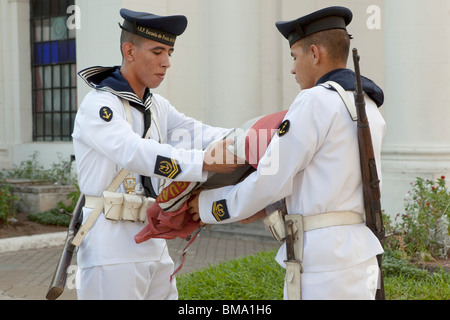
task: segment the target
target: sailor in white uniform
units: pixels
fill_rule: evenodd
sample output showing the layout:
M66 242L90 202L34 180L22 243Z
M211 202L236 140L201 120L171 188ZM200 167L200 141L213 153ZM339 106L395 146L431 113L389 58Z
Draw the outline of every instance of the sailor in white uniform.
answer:
M124 19L122 35L122 52L124 59L121 67L95 67L84 70L79 74L93 89L85 98L77 113L73 138L78 170L80 191L86 196L86 205L83 210L84 228L95 207L100 205L104 212L91 222L92 226L83 236L77 257L79 269L77 285L79 299L178 299L176 281L168 282L174 269L174 264L168 252L165 240L156 239L137 245L133 237L143 229L146 207L142 203L142 209L133 205L157 197L160 179L204 182L208 176L205 171L227 172L234 170L233 165L216 167L214 163L204 164L206 154L202 150L217 138L223 136L228 130L207 126L178 112L164 97L149 92L162 82L170 65L170 57L173 52L176 37L184 32L187 26L187 19L183 16L165 17L122 9L121 14ZM123 184L121 179L119 188L106 196L105 192L122 168L130 171ZM180 145L180 132L184 149L173 148ZM141 217L132 216L141 209ZM175 142L170 138L174 133L176 137ZM128 200L131 205L125 209ZM111 215L107 220L106 213Z
M263 218L284 198L288 215L300 215L304 218L321 216L330 213L332 223L324 227L304 232L304 245L296 250L296 255L303 249L301 285L301 299L375 299L379 273L376 256L384 252L380 242L366 226L363 219L364 209L357 130L341 97L334 89L320 85L332 80L341 85L352 100L355 87L355 73L346 68L351 38L346 29L352 18L351 10L340 7L330 7L293 21L277 23L278 30L289 40L294 63L292 70L302 90L290 107L278 134L274 136L257 170L239 185L204 191L189 203L191 213L196 214L204 224L232 223L244 220L251 221ZM383 103L384 96L382 90L367 78L362 78L377 164L381 163L380 154L386 125L378 109ZM285 243L279 250L276 260L285 268L286 254ZM350 224L339 225L339 218L350 216ZM279 169L274 173L268 173L267 166Z

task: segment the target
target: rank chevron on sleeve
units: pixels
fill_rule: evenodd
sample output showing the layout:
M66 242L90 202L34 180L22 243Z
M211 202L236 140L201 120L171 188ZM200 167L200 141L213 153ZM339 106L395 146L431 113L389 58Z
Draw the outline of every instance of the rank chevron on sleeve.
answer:
M165 158L167 157L158 156L157 159L155 169L155 174L165 177L172 180L176 178L182 172L181 168L177 162L173 159Z

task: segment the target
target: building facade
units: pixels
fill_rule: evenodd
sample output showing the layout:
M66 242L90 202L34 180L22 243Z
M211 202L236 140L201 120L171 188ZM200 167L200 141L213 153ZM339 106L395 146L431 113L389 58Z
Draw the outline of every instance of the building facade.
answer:
M216 126L235 127L254 117L287 109L300 91L290 71L292 63L288 44L275 27L275 21L294 19L326 6L341 5L349 7L356 17L348 29L354 38L352 45L359 49L363 74L374 80L385 90L386 101L382 111L389 126L383 153L383 207L391 216L403 210L403 197L416 177L432 178L450 174L450 98L447 88L450 84L450 18L450 0L423 1L419 0L352 0L340 1L310 0L97 0L9 0L0 2L1 31L0 38L3 47L0 53L0 169L9 169L39 152L41 163L48 166L58 160L58 153L68 160L74 154L70 136L77 107L89 89L75 74L86 67L121 65L119 38L120 8L126 8L163 15L182 14L188 17L189 25L185 34L178 38L168 75L162 86L153 91L167 97L176 108L187 115Z

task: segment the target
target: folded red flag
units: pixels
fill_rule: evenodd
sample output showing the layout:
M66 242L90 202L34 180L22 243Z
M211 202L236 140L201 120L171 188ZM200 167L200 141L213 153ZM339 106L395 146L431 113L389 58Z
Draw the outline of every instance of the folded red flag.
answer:
M190 236L193 232L199 228L199 223L193 221L187 206L187 202L192 194L190 193L202 185L200 183L188 182L173 182L163 190L156 200L155 204L147 211L147 214L149 223L142 231L135 236L135 241L139 244L152 238L171 239L180 238L185 239ZM238 156L243 158L255 168L264 154L273 137L286 115L287 111L284 111L273 114L256 118L249 121L243 125L240 131L235 130L225 138L235 140L235 144L234 153ZM211 176L216 180L215 183L219 180L221 185L229 185L234 184L242 177L236 177L229 174ZM245 169L242 174L248 173Z
M181 269L187 252L189 247L196 239L201 229L199 222L193 221L192 216L189 212L187 203L191 196L192 191L200 187L201 183L189 182L173 182L163 190L153 205L147 210L148 221L148 225L134 237L137 244L156 238L169 240L177 238L187 239L189 242L182 254L181 258L181 262L174 273L171 278ZM249 121L241 127L241 130L235 130L225 138L235 140L234 154L239 157L246 160L249 165L247 169L241 170L237 170L237 174L216 174L211 176L210 185L214 186L229 185L235 184L247 174L251 164L256 170L260 160L264 155L267 148L274 135L277 131L286 115L288 111L284 111L270 115L257 118ZM203 185L208 187L208 181Z
M147 211L148 223L144 229L135 236L135 240L138 244L149 240L153 238L166 239L171 239L180 238L185 239L200 227L198 222L193 221L192 216L189 212L187 204L191 193L198 184L186 182L173 182L161 192L156 201Z

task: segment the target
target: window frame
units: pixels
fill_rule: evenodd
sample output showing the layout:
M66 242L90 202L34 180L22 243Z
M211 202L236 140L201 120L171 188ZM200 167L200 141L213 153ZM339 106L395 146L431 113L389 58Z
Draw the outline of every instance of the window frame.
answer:
M30 31L32 79L33 141L37 142L72 141L72 135L77 108L77 84L76 61L76 32L67 28L66 22L69 17L67 10L69 6L74 5L75 0L30 0Z

